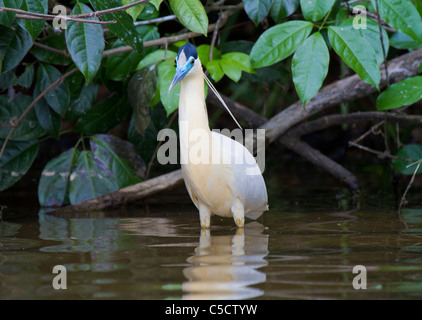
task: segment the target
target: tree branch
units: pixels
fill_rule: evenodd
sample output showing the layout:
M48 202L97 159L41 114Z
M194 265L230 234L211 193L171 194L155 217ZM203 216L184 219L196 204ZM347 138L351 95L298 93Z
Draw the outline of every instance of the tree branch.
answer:
M306 105L304 109L300 101L298 101L285 109L259 127L265 129L267 138L271 143L296 124L303 121L312 115L343 103L365 97L373 93L378 92L376 88L364 82L356 74L323 87ZM422 48L408 53L391 60L388 64L389 74L391 83L398 82L406 78L414 76L418 74L419 66L422 61ZM382 70L382 76L380 86L380 90L386 87L386 79L384 70Z
M54 213L60 214L63 213L79 211L92 211L125 205L138 202L146 198L156 194L162 191L177 187L183 183L183 177L180 169L175 171L159 176L119 190L99 197L94 199L84 201L78 204L69 206L55 210Z

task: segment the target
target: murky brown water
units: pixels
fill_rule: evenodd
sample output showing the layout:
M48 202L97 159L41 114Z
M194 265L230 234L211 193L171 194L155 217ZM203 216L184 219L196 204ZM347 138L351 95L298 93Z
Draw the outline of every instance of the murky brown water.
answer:
M243 231L236 229L232 221L213 217L211 231L200 230L196 209L190 205L151 205L117 211L90 213L79 213L60 217L41 212L33 218L7 219L0 223L0 299L214 299L332 299L422 299L422 209L406 209L399 220L394 210L361 209L339 190L321 189L286 193L286 201L273 201L273 208L256 222L249 222ZM67 270L67 290L55 290L51 284L55 276L52 272L54 265L64 265ZM351 284L356 275L351 271L355 265L363 265L367 272L367 289L355 290Z

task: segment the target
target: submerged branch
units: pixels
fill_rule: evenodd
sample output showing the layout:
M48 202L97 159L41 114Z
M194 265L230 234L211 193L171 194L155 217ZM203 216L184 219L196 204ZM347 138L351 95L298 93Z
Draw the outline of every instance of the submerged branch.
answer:
M183 179L181 171L180 169L145 181L139 183L102 196L94 199L84 201L78 204L60 208L54 211L54 213L64 213L78 211L92 211L120 206L138 202L156 194L164 190L168 190L183 184Z

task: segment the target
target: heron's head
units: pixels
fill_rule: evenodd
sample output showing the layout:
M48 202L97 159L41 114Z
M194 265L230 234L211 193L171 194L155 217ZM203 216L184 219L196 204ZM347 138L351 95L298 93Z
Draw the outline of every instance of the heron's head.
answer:
M169 91L173 89L179 82L185 78L187 74L191 71L195 64L196 60L198 60L198 53L195 47L191 43L187 43L180 48L176 58L176 72L170 85Z

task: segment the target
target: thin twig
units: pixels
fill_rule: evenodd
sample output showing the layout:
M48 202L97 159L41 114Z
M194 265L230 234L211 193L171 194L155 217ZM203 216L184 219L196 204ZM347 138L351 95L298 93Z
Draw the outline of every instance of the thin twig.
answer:
M210 62L213 58L213 52L214 48L217 38L219 29L219 25L225 13L223 12L221 12L215 24L215 25L211 42L210 47L209 60Z
M140 1L133 2L129 4L118 7L87 13L72 15L65 16L61 15L53 15L36 13L28 11L12 8L4 7L0 7L0 12L6 11L9 12L13 12L18 14L29 15L35 17L40 17L44 20L50 20L58 17L62 18L66 20L73 19L73 18L80 19L93 17L97 17L102 15L116 12L125 10L135 6L150 1L148 0L138 0Z
M161 39L152 40L144 42L144 47L158 46L167 44L196 37L203 36L203 33L188 32L186 33L174 36L159 38ZM130 46L124 46L116 48L110 49L103 52L103 58L116 54L132 51L134 49ZM207 32L214 30L216 24L212 24L208 26ZM224 25L224 22L219 24Z
M48 46L37 42L34 42L33 45L46 50L62 55L68 58L70 58L70 54L66 51L65 50L61 50L54 48Z
M34 106L45 94L53 88L58 85L66 78L71 75L78 70L78 68L74 68L68 72L57 79L57 80L52 83L42 92L32 101L16 121L13 126L10 130L3 143L0 153L0 160L2 157L7 144L16 128L17 128L22 120Z
M176 16L174 15L168 15L170 16L166 16L158 18L145 21L138 21L133 24L136 26L143 25L147 25L151 24L158 23L175 20L176 18Z
M69 16L59 15L55 16L43 17L29 15L23 14L16 14L15 18L19 19L32 20L53 20L57 18L59 18L67 21L71 21L85 23L98 24L105 25L110 24L114 24L118 21L114 20L109 21L91 20L81 18L77 18Z
M384 45L382 28L381 21L381 17L379 11L379 5L378 0L375 0L376 4L377 17L379 30L380 35L380 39L382 50L384 61L384 67L387 85L388 88L390 84L389 78L388 67L387 58Z
M414 181L416 175L422 162L420 160L409 182L403 195L402 196L399 206L398 210L398 214L400 215L402 207L406 204L406 196L412 185Z

